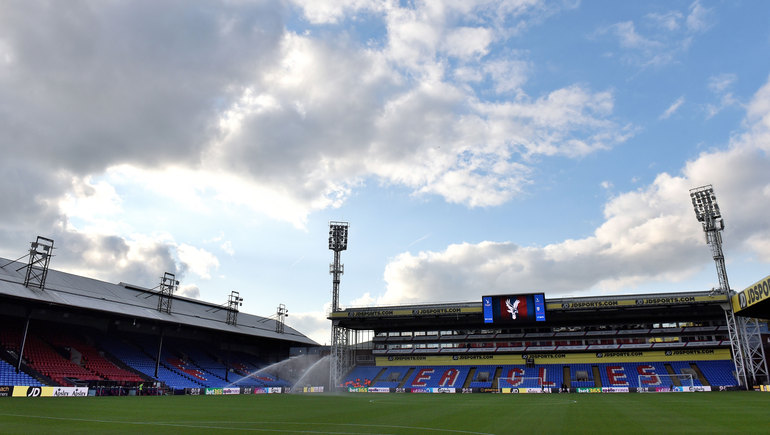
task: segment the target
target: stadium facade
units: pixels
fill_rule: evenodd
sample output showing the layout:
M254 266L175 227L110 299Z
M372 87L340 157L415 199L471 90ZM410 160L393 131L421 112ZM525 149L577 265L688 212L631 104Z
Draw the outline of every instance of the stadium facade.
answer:
M545 298L544 294L491 295L478 302L351 308L330 313L328 318L358 337L361 331L371 331L371 342L350 344L351 369L341 386L353 391L446 392L513 391L517 392L572 391L596 392L734 389L769 383L766 377L747 376L751 385L744 385L732 354L740 350L733 341L727 324L734 298L725 292L681 292L572 298Z
M124 283L113 284L48 268L54 241L40 237L31 247L27 263L0 258L0 396L111 394L169 392L195 394L242 394L282 392L301 386L303 391L317 392L329 387L368 392L559 392L702 391L753 387L768 384L764 344L767 340L767 324L753 318L767 318L770 302L770 276L739 293L721 291L685 292L548 299L544 293L489 295L475 302L333 309L329 314L336 343L327 362L330 374L342 368L334 383L323 385L316 380L304 386L294 380L306 379L308 365L295 357L310 355L313 368L322 362L323 348L297 330L284 325L280 307L275 318L239 313L240 296L231 294L227 302L219 305L176 295L176 278L166 272L155 289ZM335 250L334 281L337 292L342 268ZM746 345L747 337L760 338L754 347Z
M53 242L49 239L40 238L32 244L27 263L0 258L0 395L35 395L134 394L181 392L223 394L223 391L278 392L291 387L290 372L300 370L289 361L298 354L316 354L319 347L312 339L284 324L282 316L265 317L239 312L241 299L235 292L227 302L219 305L173 294L178 284L173 275L166 273L154 289L126 283L111 283L49 269Z

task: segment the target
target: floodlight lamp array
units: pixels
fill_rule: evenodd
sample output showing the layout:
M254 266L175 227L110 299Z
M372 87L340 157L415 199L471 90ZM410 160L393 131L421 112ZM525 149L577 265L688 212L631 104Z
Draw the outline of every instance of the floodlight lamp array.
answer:
M329 239L329 249L333 251L343 251L347 249L348 235L348 230L349 224L346 222L330 222Z
M241 297L240 296L238 291L231 291L231 293L228 301L229 305L230 308L233 309L237 310L239 306L242 306L243 298Z
M170 293L174 293L178 288L181 282L175 279L175 274L169 273L170 272L165 272L163 277L161 277L161 290L166 290Z
M46 254L50 253L53 249L54 240L38 236L36 242L31 242L31 250L38 254ZM43 252L39 252L41 248Z
M721 213L713 189L711 185L701 186L690 190L690 194L696 217L699 222L705 222L708 220L715 220L721 218Z

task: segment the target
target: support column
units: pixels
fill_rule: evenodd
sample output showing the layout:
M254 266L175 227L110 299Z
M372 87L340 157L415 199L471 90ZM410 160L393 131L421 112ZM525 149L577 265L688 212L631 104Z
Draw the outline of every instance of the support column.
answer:
M30 321L31 316L31 312L27 314L26 320L19 352L18 357L16 368L16 373L20 372L26 342Z
M157 380L158 376L159 366L161 357L163 341L164 333L163 329L161 327L161 330L159 340L158 351L156 357L156 362L154 376Z

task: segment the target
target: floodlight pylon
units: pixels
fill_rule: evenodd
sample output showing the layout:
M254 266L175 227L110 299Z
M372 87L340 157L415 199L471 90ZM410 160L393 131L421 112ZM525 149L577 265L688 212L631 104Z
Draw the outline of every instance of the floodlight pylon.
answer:
M243 298L241 298L238 291L232 291L228 298L228 302L226 322L227 324L235 326L237 325L237 318L239 311L239 307L242 306Z
M347 328L340 326L339 320L332 320L330 367L330 390L334 391L338 386L342 377L350 367L352 358L349 343L349 332ZM334 252L334 261L330 266L330 273L333 277L332 298L332 312L340 311L339 302L339 287L344 268L340 261L341 252L347 250L349 222L331 221L329 227L328 248Z
M710 247L712 252L712 256L715 262L720 286L719 291L726 293L730 291L722 245L721 232L725 227L712 185L707 185L689 190L697 221L701 222L706 238L706 242Z
M35 242L31 242L30 246L28 262L26 269L24 286L29 288L34 287L44 290L51 257L53 256L54 240L40 236L38 236Z
M285 305L281 303L278 307L276 314L277 318L276 323L276 333L284 333L285 319L288 315L288 311Z
M749 377L752 384L756 384L759 378L768 381L769 374L766 360L762 347L762 342L757 320L735 315L732 304L728 303L724 307L735 368L739 384L745 388L749 389ZM697 220L701 223L716 266L720 287L711 291L724 294L730 299L735 293L729 286L722 244L721 232L726 227L711 184L690 189L690 195Z
M158 311L169 314L171 313L171 307L173 298L173 294L177 289L179 285L179 281L175 279L175 274L165 272L163 277L161 277L161 281L159 287Z

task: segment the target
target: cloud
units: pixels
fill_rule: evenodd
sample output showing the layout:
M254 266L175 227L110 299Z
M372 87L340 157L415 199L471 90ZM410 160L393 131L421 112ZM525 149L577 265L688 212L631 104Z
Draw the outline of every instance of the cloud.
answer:
M384 275L387 286L385 293L375 298L378 304L476 300L483 294L538 291L544 291L553 296L627 290L643 282L676 282L693 274L711 260L705 253L702 230L693 216L688 189L712 183L729 229L729 243L734 254L750 255L763 262L770 258L770 244L766 243L770 225L765 217L770 213L770 123L770 80L755 95L748 106L745 132L733 138L725 150L705 152L684 166L680 175L659 174L651 185L613 197L604 206L604 221L590 237L541 246L521 247L512 242L485 241L475 244L466 243L449 245L445 250L400 254L387 265Z
M220 249L224 252L231 256L235 256L235 251L232 245L232 241L226 240L228 241L224 241L220 246Z
M631 21L625 21L610 26L610 30L618 37L621 47L636 49L643 49L645 50L658 48L661 44L659 42L652 40L646 38L637 33L634 23Z
M386 184L405 185L418 194L440 195L448 201L473 206L498 205L517 195L529 181L526 159L539 154L581 156L611 147L627 139L627 132L612 120L612 94L574 86L555 90L544 97L530 98L520 88L526 78L526 61L500 61L488 64L473 61L495 37L496 28L460 27L455 31L468 46L449 49L436 42L449 32L447 23L454 12L428 9L388 9L385 20L389 23L386 46L379 50L360 50L344 40L321 40L305 35L287 33L281 43L281 61L261 71L254 83L220 116L220 136L205 154L206 165L228 173L245 175L253 182L307 207L305 215L312 210L341 205L356 186L373 177ZM515 95L515 102L486 101L464 82L488 76L492 78L498 91ZM458 66L463 83L451 83L442 55L472 58ZM530 111L540 118L535 125L526 125L534 118Z
M700 1L696 0L690 5L689 12L685 21L687 29L691 32L702 32L708 29L711 25L710 18L711 20L711 9L702 6Z
M660 67L670 64L675 61L677 57L688 50L696 36L707 31L711 26L711 10L702 6L698 0L690 5L687 14L675 10L658 13L647 14L641 22L624 21L600 28L595 32L595 36L612 35L616 40L618 45L622 50L619 57L625 62L631 65L641 67Z
M291 312L286 320L286 324L299 331L318 343L324 345L330 344L331 331L330 326L330 322L327 318L326 310L322 312L305 312L301 313Z
M730 73L723 73L715 76L711 76L708 81L708 89L717 94L722 94L726 92L737 80L737 75Z
M513 60L508 59L504 60L492 60L484 64L484 72L490 76L494 84L495 91L502 94L513 91L518 92L520 97L524 97L522 87L526 82L532 67L529 62L522 60Z
M668 119L681 107L685 100L684 96L681 96L670 105L659 117L659 119Z
M378 2L298 3L309 23L336 23L359 13L383 26L376 44L362 44L332 25L321 32L294 32L287 23L291 8L279 2L194 2L172 0L154 4L143 2L12 2L0 15L0 152L0 170L8 179L24 181L0 185L2 207L1 245L23 249L36 234L52 236L63 251L57 267L107 280L121 279L152 287L164 271L207 279L219 264L215 255L201 247L185 244L164 233L139 234L122 219L127 192L135 192L166 207L206 216L230 205L303 228L312 212L341 206L364 183L404 186L415 195L432 195L470 207L499 206L522 192L532 181L533 166L538 158L557 157L579 158L623 143L634 130L613 116L614 93L573 83L532 95L522 89L532 68L525 52L485 62L485 56L527 28L568 5L547 6L535 1L395 4ZM462 73L493 84L487 91L469 84Z
M127 162L150 167L159 167L171 162L196 164L211 134L218 106L234 97L232 87L247 80L253 69L273 59L282 30L282 13L279 4L221 4L214 10L204 2L165 1L157 4L142 2L81 2L70 4L30 2L18 2L5 8L0 18L0 36L13 54L13 61L0 77L0 129L4 130L3 149L13 144L16 156L35 160L41 165L64 168L81 175L95 173L116 162ZM35 17L37 31L29 31L28 17Z
M650 20L655 24L660 27L668 31L675 31L679 29L681 25L681 22L684 16L681 12L677 11L668 11L663 13L651 13L646 15L646 18Z
M163 272L174 273L178 280L184 280L187 269L185 265L177 262L173 244L168 235L158 234L128 238L107 235L87 234L69 230L49 231L42 234L55 240L56 256L52 261L51 267L73 273L113 282L122 281L150 288L157 287Z
M200 299L200 289L196 285L188 284L189 285L184 285L179 288L178 295L186 297L196 299Z
M24 188L0 187L0 197L23 204L1 213L22 222L22 210L49 211L47 222L64 221L80 230L127 235L127 229L117 227L106 211L118 212L122 202L116 187L144 189L169 198L198 213L211 213L211 200L242 206L264 215L303 227L310 212L340 206L356 188L369 181L406 186L417 195L436 195L470 207L498 205L519 194L530 182L531 160L538 155L578 157L610 148L628 138L628 130L612 118L613 94L574 85L530 96L522 88L531 67L526 58L481 61L491 47L513 37L508 25L513 21L537 21L562 6L547 10L539 2L419 4L407 7L361 1L338 3L297 2L310 23L330 23L359 12L383 24L382 45L362 45L339 33L292 33L283 24L288 10L279 3L195 3L171 1L150 7L144 3L80 3L66 6L73 20L61 20L63 6L56 3L15 3L0 19L2 49L11 64L0 77L0 107L1 149L13 151L15 171L28 180L26 162L35 161L36 177ZM464 72L494 83L493 94L485 94L460 79ZM40 31L32 32L24 23L27 16L39 17ZM101 207L99 222L87 210Z
M708 89L720 100L717 104L711 103L706 105L707 119L712 117L719 113L726 108L739 106L741 104L730 90L735 82L737 81L737 75L730 73L724 73L709 77L707 85Z
M357 12L364 11L376 11L384 6L383 2L367 0L292 0L291 2L300 7L303 12L304 17L311 23L316 24L332 24L337 23L346 17L351 15L355 16Z
M181 262L187 266L187 270L195 274L201 278L207 280L211 278L211 269L217 269L219 266L219 261L213 254L201 248L197 248L188 244L182 243L175 248Z
M488 47L493 38L492 30L484 28L461 27L451 31L444 39L445 49L448 55L462 58L476 56L484 56L488 51Z

